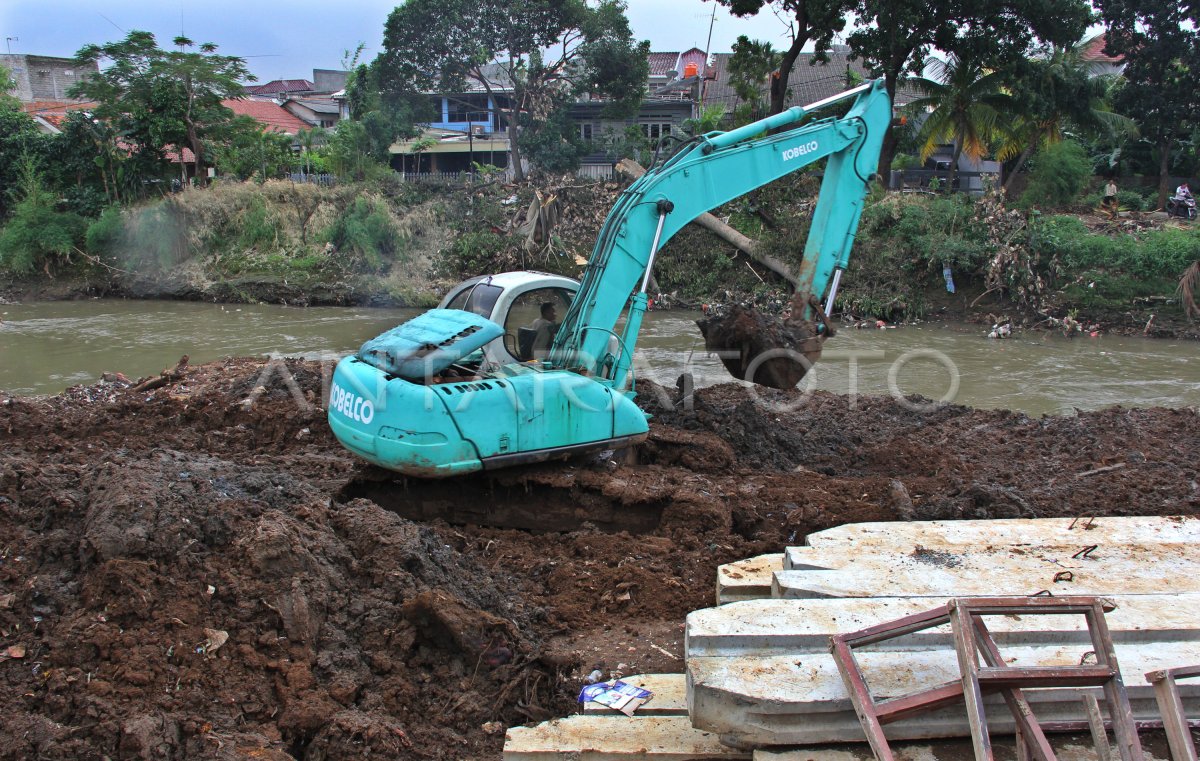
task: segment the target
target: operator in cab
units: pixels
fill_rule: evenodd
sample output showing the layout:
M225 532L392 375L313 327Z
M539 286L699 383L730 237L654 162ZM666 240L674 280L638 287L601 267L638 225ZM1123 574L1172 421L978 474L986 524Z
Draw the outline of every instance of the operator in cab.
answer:
M536 331L532 346L534 358L543 358L548 354L559 326L557 319L556 305L552 302L545 302L540 305L540 317L529 326Z

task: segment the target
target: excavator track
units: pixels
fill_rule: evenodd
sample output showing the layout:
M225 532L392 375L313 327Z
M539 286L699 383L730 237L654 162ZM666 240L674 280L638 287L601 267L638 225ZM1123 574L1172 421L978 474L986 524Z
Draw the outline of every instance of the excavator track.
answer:
M610 475L603 466L596 468L593 462L589 467L565 468L561 465L521 467L438 480L403 477L394 472L369 465L360 466L333 498L334 504L345 504L357 499L366 499L409 520L425 522L440 520L453 525L472 525L531 531L536 533L573 531L588 527L608 532L650 533L657 529L669 501L660 495L633 490L614 495L608 486Z

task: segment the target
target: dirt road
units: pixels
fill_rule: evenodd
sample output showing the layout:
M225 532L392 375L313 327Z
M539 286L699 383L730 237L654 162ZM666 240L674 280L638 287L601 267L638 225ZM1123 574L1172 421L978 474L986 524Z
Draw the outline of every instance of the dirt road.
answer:
M0 398L0 756L13 759L354 758L499 758L505 726L570 713L583 674L679 671L685 613L711 604L716 565L800 542L808 532L847 522L897 519L1200 513L1200 428L1195 410L1121 409L1046 419L952 407L915 412L913 403L818 394L804 401L794 393L725 385L697 392L693 410L671 409L675 390L642 386L640 400L655 414L651 437L636 466L603 460L549 465L449 485L380 480L335 444L323 421L320 365L293 360L264 377L262 360L234 360L190 369L158 388L135 391L121 383L74 388L54 398ZM447 524L428 515L449 504L468 519L486 509L537 518L541 532Z

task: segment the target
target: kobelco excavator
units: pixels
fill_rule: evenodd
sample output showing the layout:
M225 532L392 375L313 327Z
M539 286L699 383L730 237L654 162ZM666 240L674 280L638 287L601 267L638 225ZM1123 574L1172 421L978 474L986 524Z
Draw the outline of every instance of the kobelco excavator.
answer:
M828 159L799 274L796 307L823 332L823 315L833 304L891 116L891 105L881 79L805 107L796 107L736 129L694 137L624 190L606 219L581 282L537 273L515 273L472 279L452 290L439 309L431 310L365 343L357 354L342 359L334 372L327 418L337 439L353 453L379 466L411 476L442 477L636 444L648 435L647 416L634 404L631 373L635 346L647 302L647 287L657 252L669 238L702 213L822 159ZM548 350L535 357L529 329L515 328L515 315L555 301L568 308ZM854 100L846 115L801 123L813 111L846 99Z

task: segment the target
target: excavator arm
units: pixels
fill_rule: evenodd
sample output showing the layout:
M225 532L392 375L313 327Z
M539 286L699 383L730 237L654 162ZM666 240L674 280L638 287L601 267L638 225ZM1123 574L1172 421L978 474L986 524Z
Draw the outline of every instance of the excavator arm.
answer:
M820 160L828 159L800 270L798 304L827 295L826 310L832 305L841 271L846 267L871 176L875 170L884 134L891 120L891 104L881 79L816 103L792 109L728 132L712 132L691 141L660 165L653 167L622 193L602 228L580 288L558 332L549 357L550 366L577 371L619 391L627 387L638 332L646 306L646 287L657 251L679 230L703 213ZM848 98L856 99L846 116L819 120L774 134L769 131L800 123L810 112ZM632 293L633 299L621 336L614 331Z

